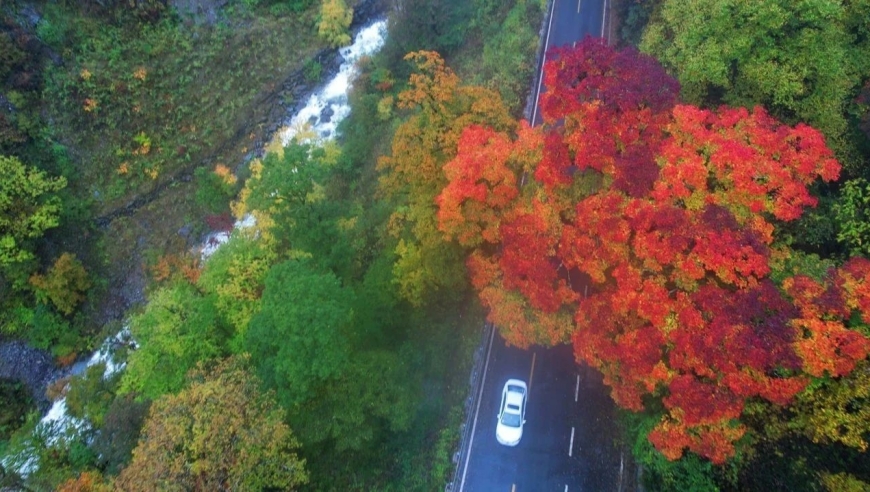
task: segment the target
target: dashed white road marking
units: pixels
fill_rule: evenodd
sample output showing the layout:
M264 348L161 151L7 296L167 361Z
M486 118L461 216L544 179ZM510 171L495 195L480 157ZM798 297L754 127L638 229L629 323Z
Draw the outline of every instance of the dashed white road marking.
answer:
M568 454L570 458L572 456L574 436L575 434L575 429L576 428L572 427Z
M576 379L575 392L575 402L577 402L578 401L579 391L580 375L578 374Z
M528 385L528 393L530 394L532 386L532 382L534 373L536 358L536 354L534 351L533 354L530 373Z

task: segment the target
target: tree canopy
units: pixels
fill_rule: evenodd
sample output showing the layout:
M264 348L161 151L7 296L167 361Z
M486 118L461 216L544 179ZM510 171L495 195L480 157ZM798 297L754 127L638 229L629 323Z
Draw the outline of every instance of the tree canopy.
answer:
M61 209L61 200L57 193L66 186L66 179L62 177L50 177L46 173L25 164L13 156L0 156L0 174L3 178L0 182L0 267L6 276L26 262L35 259L34 250L34 240L41 237L45 231L58 225ZM16 278L21 281L27 279Z
M261 393L258 380L249 374L244 358L230 358L209 369L201 366L189 374L187 387L175 395L167 394L155 401L146 420L138 446L134 449L132 462L124 469L114 483L116 490L131 491L165 490L170 491L195 490L204 491L261 490L269 489L294 490L307 481L304 461L296 455L298 444L287 424L283 423L281 412L270 395Z
M182 388L187 371L194 368L198 362L219 357L226 354L226 342L229 336L229 331L219 318L215 303L214 295L203 296L196 288L187 282L178 281L154 292L143 312L133 317L130 323L130 329L139 346L137 350L131 352L121 383L122 393L135 392L150 399L154 399L168 392L175 392Z
M817 201L808 190L815 180L835 181L841 169L819 131L806 125L784 126L760 107L710 110L677 103L677 85L654 61L630 49L619 52L589 38L575 48L555 52L546 63L542 130L520 123L511 133L469 125L461 135L457 156L444 167L451 181L438 197L440 229L471 249L468 265L473 285L507 340L521 346L572 341L577 359L601 370L617 404L639 412L656 400L664 411L648 438L668 459L680 458L686 448L719 464L735 453L734 443L747 431L740 419L747 402L762 399L781 406L789 403L813 378L846 376L870 351L870 339L854 328L870 320L870 296L864 279L870 262L858 257L818 281L802 275L788 277L778 287L770 278L771 269L791 252L774 238L774 223L794 220Z
M266 277L260 312L252 319L246 335L246 347L250 352L261 376L268 387L275 389L279 401L289 409L311 397L318 386L343 372L349 361L350 344L348 339L352 318L351 301L353 293L344 287L333 274L318 271L306 260L288 260L273 267Z
M854 111L853 95L863 82L870 67L867 19L870 8L865 1L850 2L766 0L750 2L723 0L664 0L656 10L644 32L641 49L655 56L678 77L688 101L694 104L726 104L750 107L761 104L777 116L790 122L803 121L822 131L851 166L859 159L852 144L846 144L848 114Z
M390 220L390 230L399 239L395 250L398 257L394 270L394 276L403 296L414 304L421 305L437 293L462 291L464 281L461 269L461 253L445 241L436 227L434 198L447 182L441 167L455 156L457 142L462 129L469 124L486 124L503 130L510 126L511 118L498 93L484 88L461 85L458 77L437 53L420 51L405 56L417 69L410 79L409 87L399 95L399 107L414 112L397 130L392 143L391 155L380 157L379 162L381 192L395 207Z

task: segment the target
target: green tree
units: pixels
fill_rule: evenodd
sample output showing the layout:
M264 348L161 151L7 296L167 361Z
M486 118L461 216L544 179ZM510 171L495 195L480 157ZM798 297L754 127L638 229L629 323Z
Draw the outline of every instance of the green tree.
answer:
M352 292L343 286L333 274L316 271L307 260L289 260L274 266L266 277L261 310L252 320L246 334L246 347L251 354L260 375L268 387L276 389L279 402L289 409L311 397L321 384L342 373L348 362L350 348L348 338L353 314L351 308Z
M22 272L18 269L18 275L13 275L13 270L34 258L34 241L42 236L46 230L58 226L61 209L61 200L57 193L66 186L66 179L62 177L49 177L43 172L22 163L15 157L0 156L0 174L3 178L0 182L0 270L9 278L11 273L16 284L24 281L26 277L19 276Z
M492 35L486 37L483 52L480 80L492 89L499 91L506 104L515 112L522 109L529 82L533 78L535 54L538 47L538 36L536 20L541 18L540 3L529 0L517 2L506 15L502 24Z
M92 448L98 456L97 465L108 474L116 475L129 463L151 403L150 401L137 401L132 393L115 398L107 408L100 428L92 444Z
M28 389L19 381L0 378L0 441L5 441L18 428L25 423L27 413L36 407Z
M114 400L118 377L118 373L105 378L106 363L99 363L88 367L84 374L72 378L66 396L66 403L70 414L79 418L86 418L97 427L101 427L103 423L105 414L110 404Z
M269 216L272 235L285 247L296 248L292 241L294 230L317 223L313 205L322 202L325 198L323 185L330 165L335 157L331 154L333 147L322 148L307 144L302 145L294 142L277 152L269 152L263 160L252 165L252 175L241 195L241 202L245 211L261 211Z
M870 257L870 184L863 177L846 182L842 188L840 200L833 206L839 228L837 240L844 244L852 254L861 254Z
M360 205L352 205L352 199L342 185L344 178L341 174L342 153L335 143L327 142L322 145L298 144L294 142L276 152L271 152L259 163L252 167L252 177L248 182L242 196L245 209L259 212L258 220L276 242L276 251L289 250L288 255L292 258L312 258L320 268L332 270L341 278L349 278L357 274L360 266L357 256L360 228L357 221L362 212Z
M179 281L155 292L142 313L133 316L130 323L131 330L140 347L130 354L127 367L122 378L120 392L125 393L133 391L153 400L165 393L179 390L183 386L185 373L201 361L217 358L225 354L226 350L225 344L229 334L219 317L213 294L204 296L188 283Z
M407 53L420 50L437 51L448 56L460 47L465 39L468 26L468 21L473 13L473 2L457 0L391 0L394 14L391 20L389 41L384 50L386 56L393 61L392 65L399 65L399 59Z
M361 450L381 438L384 431L400 432L408 429L415 414L418 395L414 388L415 379L410 374L405 359L394 351L374 350L355 353L345 370L320 386L313 398L295 407L290 413L290 421L305 445L332 440L337 451L352 450Z
M247 372L245 358L231 358L221 362L211 370L200 367L189 374L187 387L176 395L165 395L153 403L131 462L121 473L115 483L116 491L179 491L294 490L308 480L303 461L297 455L298 444L289 427L282 422L281 412L270 395L261 393L258 380Z
M0 35L0 80L5 80L7 76L20 66L27 56L17 45L9 32L2 32Z
M641 49L659 59L665 67L673 71L681 83L687 102L699 104L746 106L762 105L787 122L806 122L822 131L848 168L858 160L855 149L844 141L848 125L845 115L854 92L860 85L870 66L866 50L855 45L855 16L866 2L832 2L828 0L761 0L748 2L728 0L665 0L654 14L643 36Z

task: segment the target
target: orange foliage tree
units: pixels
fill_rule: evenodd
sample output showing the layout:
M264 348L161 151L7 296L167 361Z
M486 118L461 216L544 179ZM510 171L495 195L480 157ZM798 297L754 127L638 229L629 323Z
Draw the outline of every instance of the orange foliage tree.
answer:
M72 478L61 484L56 490L56 492L111 492L112 488L98 472L90 471L85 471L76 478Z
M420 51L405 56L416 68L409 81L408 88L398 95L398 108L411 112L410 116L397 130L393 138L391 155L382 157L377 164L380 173L380 191L385 198L396 206L390 221L390 232L399 239L396 251L398 259L394 269L394 277L403 296L414 304L420 305L432 294L441 290L457 290L463 283L462 254L443 239L437 228L435 197L447 183L443 166L456 155L457 143L463 128L470 125L487 125L497 129L506 129L512 126L513 120L497 92L480 87L461 85L458 79L436 52Z
M868 338L852 328L855 312L870 317L867 260L855 260L818 283L800 275L776 286L769 277L774 259L789 252L774 240L774 221L791 221L816 202L807 187L816 180L836 180L840 167L818 131L805 125L783 126L761 109L721 108L715 112L677 103L678 86L654 61L631 50L616 51L589 38L574 49L557 50L544 66L547 91L542 98L543 127L531 129L524 122L508 130L470 126L461 134L456 157L444 167L450 181L437 198L440 231L472 250L467 263L474 287L508 342L522 346L572 341L577 359L600 369L618 405L640 412L651 398L661 401L665 411L648 438L667 458L676 459L687 449L720 464L735 452L734 443L747 432L740 419L747 401L760 398L784 406L814 377L845 375L870 352Z
M71 315L79 304L85 299L85 293L91 287L91 282L84 267L73 254L64 252L60 255L45 275L39 274L32 275L29 280L35 291L37 298L42 302L50 301L60 312L66 315Z

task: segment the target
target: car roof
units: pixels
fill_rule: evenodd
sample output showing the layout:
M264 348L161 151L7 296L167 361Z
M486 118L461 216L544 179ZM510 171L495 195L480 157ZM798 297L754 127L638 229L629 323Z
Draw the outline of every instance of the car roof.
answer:
M517 379L510 379L505 383L504 390L506 395L505 400L505 406L509 404L521 407L527 391L527 386L524 381Z
M506 399L506 404L512 404L517 406L521 406L523 399L523 395L519 393L512 392L508 392Z

